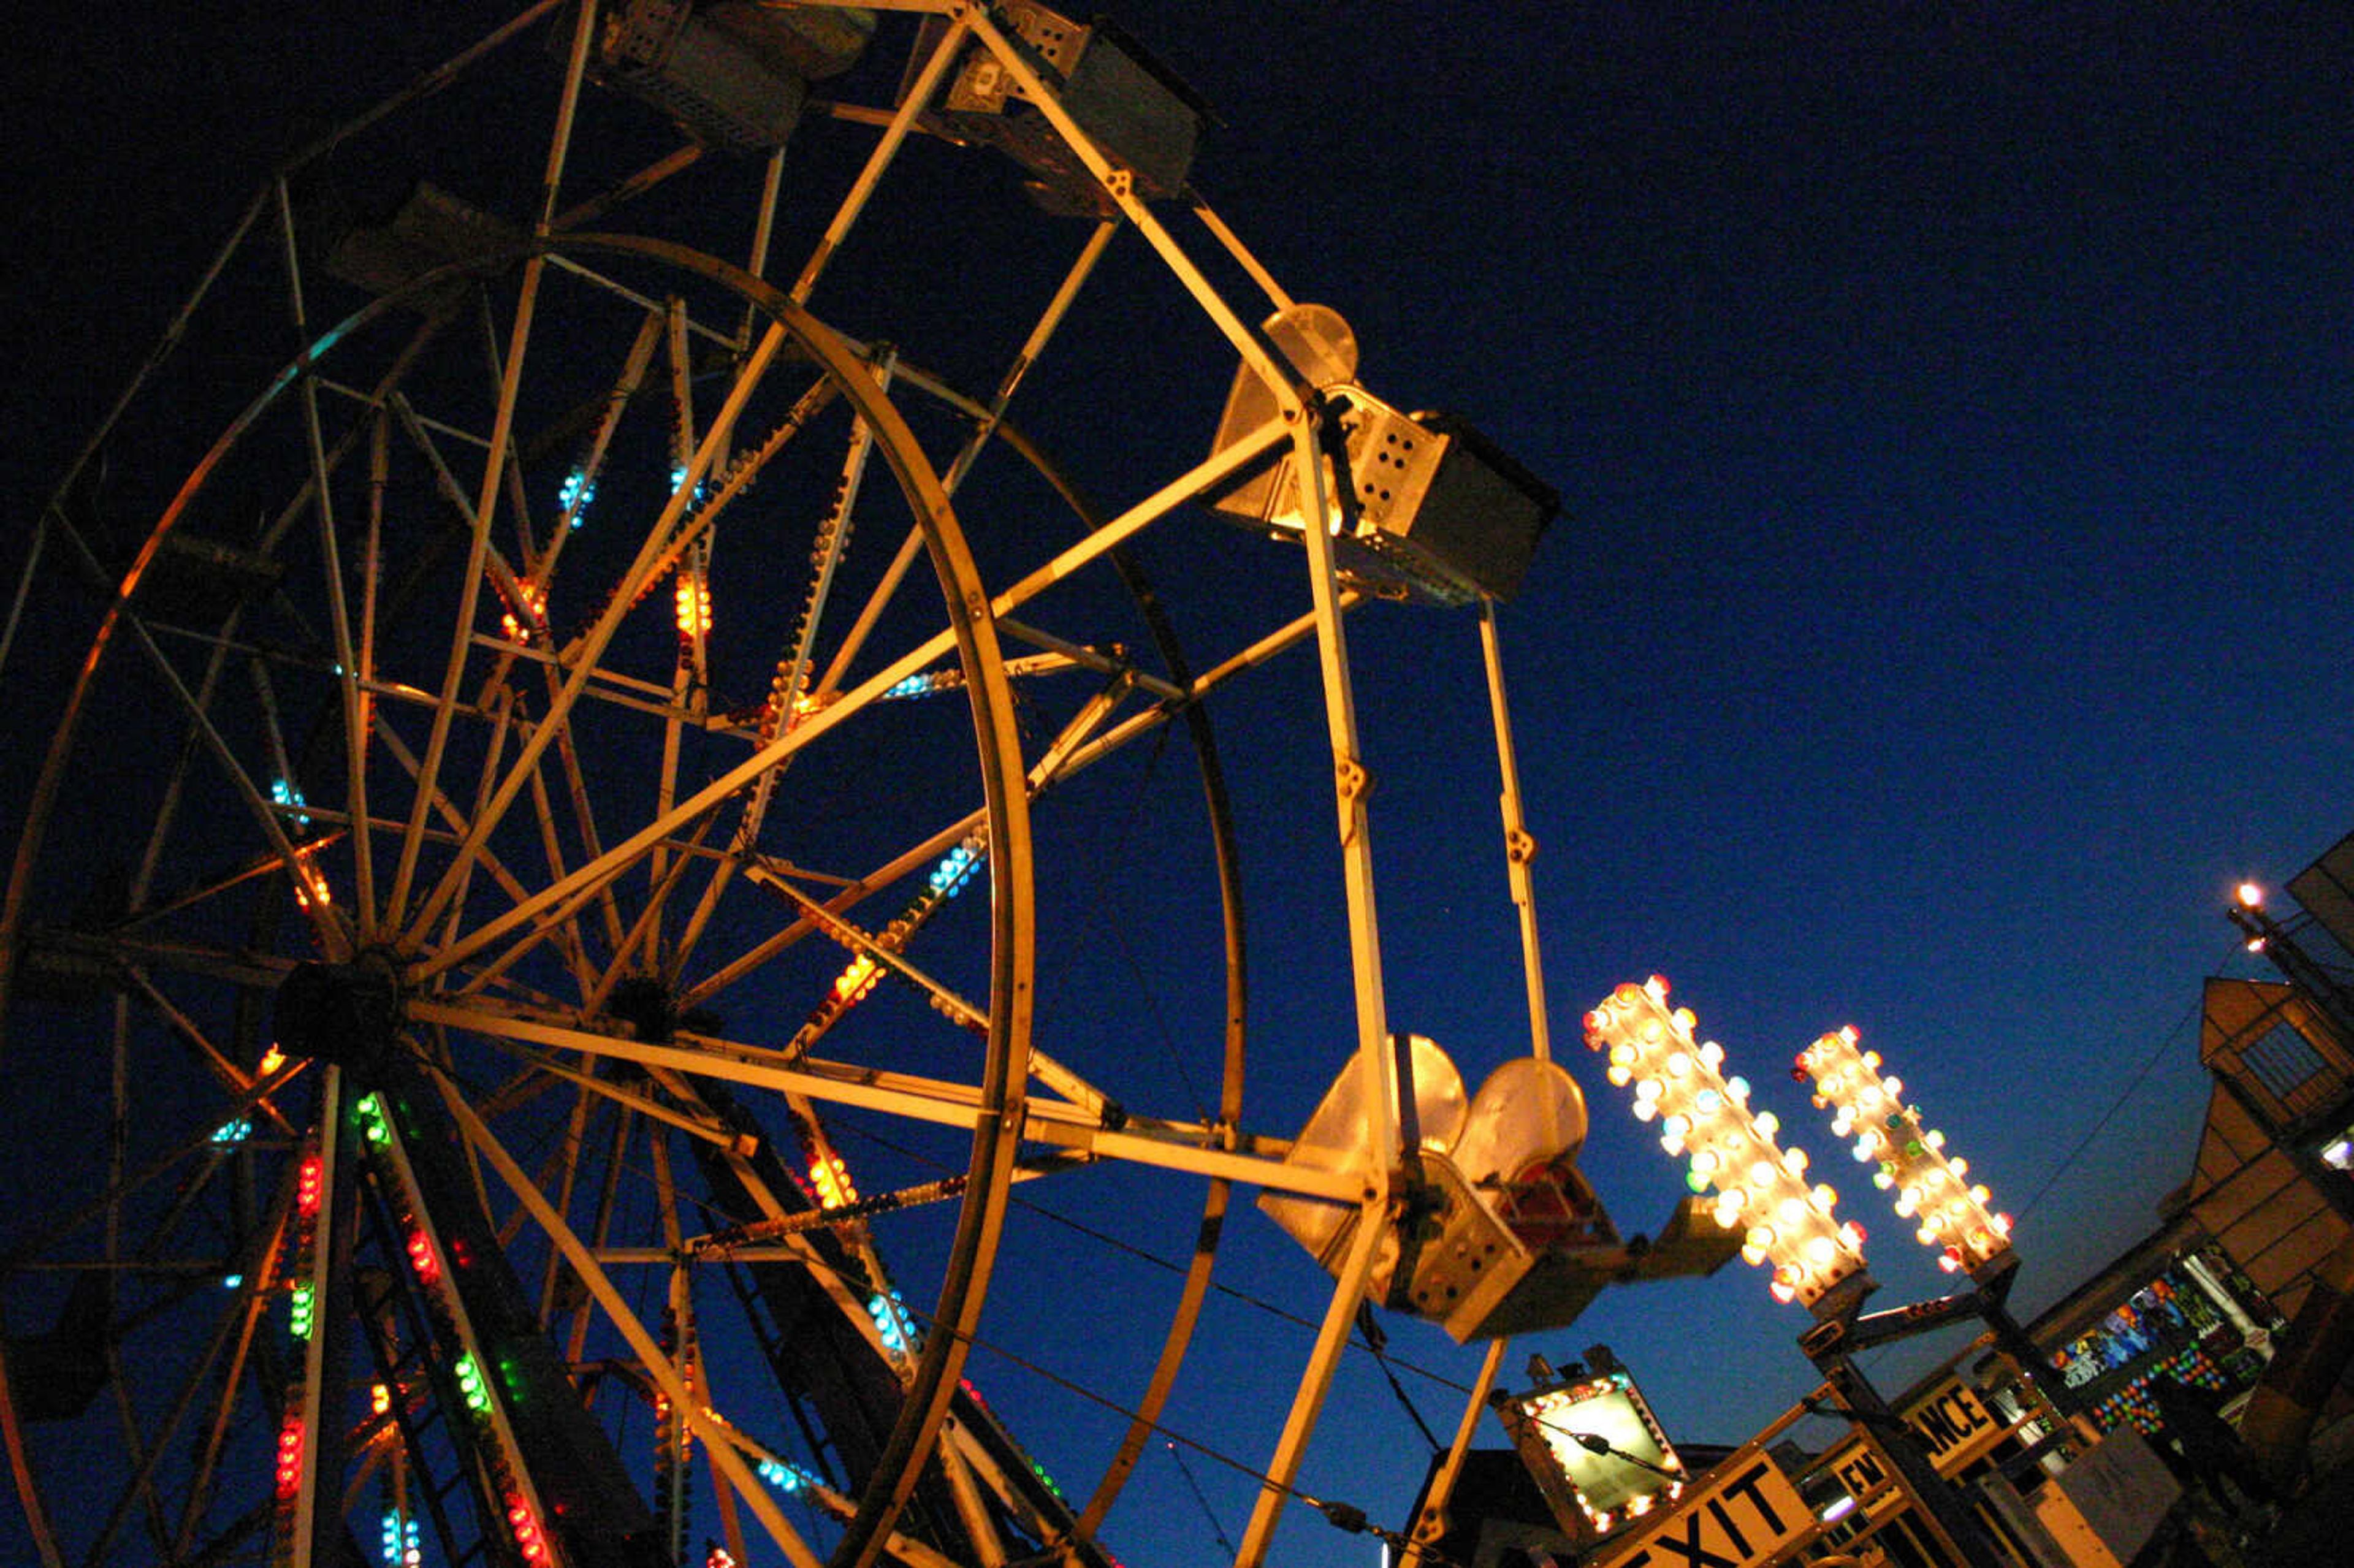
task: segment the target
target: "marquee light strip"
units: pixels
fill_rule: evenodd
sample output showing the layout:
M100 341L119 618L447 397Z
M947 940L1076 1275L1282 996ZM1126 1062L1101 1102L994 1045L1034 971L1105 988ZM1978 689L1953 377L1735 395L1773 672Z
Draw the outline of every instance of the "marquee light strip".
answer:
M1881 1073L1880 1054L1860 1048L1859 1032L1850 1026L1823 1035L1797 1055L1793 1077L1814 1083L1814 1105L1834 1111L1830 1128L1838 1137L1854 1137L1853 1153L1858 1161L1876 1165L1874 1185L1891 1192L1898 1216L1915 1222L1915 1237L1922 1245L1939 1250L1939 1266L1948 1272L1977 1271L2009 1250L2010 1216L1993 1211L1988 1188L1967 1181L1967 1160L1944 1153L1945 1135L1922 1127L1918 1111L1902 1098L1902 1080Z
M1861 1226L1832 1219L1837 1194L1828 1184L1808 1184L1806 1151L1777 1144L1778 1121L1770 1111L1749 1110L1749 1086L1740 1076L1721 1076L1724 1051L1713 1041L1694 1043L1692 1012L1668 1006L1669 982L1655 974L1644 985L1621 984L1585 1018L1588 1048L1606 1053L1606 1075L1615 1086L1632 1088L1636 1118L1659 1123L1661 1148L1688 1160L1688 1182L1695 1192L1716 1191L1715 1217L1726 1229L1745 1225L1744 1258L1774 1270L1769 1288L1778 1300L1811 1305L1835 1284L1863 1268Z

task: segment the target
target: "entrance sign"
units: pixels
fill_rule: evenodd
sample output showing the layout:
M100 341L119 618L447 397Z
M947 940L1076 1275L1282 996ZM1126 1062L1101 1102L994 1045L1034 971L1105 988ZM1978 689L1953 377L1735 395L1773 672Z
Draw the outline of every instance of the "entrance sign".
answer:
M1950 1478L1978 1460L2009 1435L2009 1426L1965 1383L1953 1378L1901 1414L1939 1475ZM1826 1466L1860 1506L1876 1513L1882 1493L1897 1481L1893 1468L1874 1446L1859 1437L1835 1454Z
M1950 1476L1995 1446L2007 1434L2007 1425L1958 1378L1940 1387L1926 1399L1903 1410L1903 1417L1918 1436L1940 1474Z

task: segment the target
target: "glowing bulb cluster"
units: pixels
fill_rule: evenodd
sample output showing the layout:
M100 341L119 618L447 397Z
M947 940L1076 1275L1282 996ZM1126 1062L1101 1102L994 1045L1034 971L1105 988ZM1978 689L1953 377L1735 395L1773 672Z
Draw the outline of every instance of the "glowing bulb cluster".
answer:
M299 788L289 779L281 778L271 779L270 793L273 802L282 808L292 808L292 821L298 828L308 826L310 820L307 814L300 810L306 802Z
M421 1545L419 1520L413 1517L404 1518L399 1510L387 1510L383 1517L381 1536L382 1561L386 1568L418 1568L421 1561Z
M290 1411L283 1420L278 1440L275 1473L276 1493L281 1499L292 1499L300 1488L302 1468L303 1430L302 1416L299 1410Z
M249 1117L238 1117L219 1127L212 1133L210 1140L213 1145L224 1148L232 1148L245 1141L251 1135L252 1126Z
M390 1139L389 1125L382 1100L378 1095L370 1092L356 1101L354 1107L355 1115L362 1138L372 1148L381 1149L388 1145Z
M828 1152L818 1152L811 1157L810 1176L821 1203L827 1208L837 1208L856 1202L858 1195L844 1164L838 1156Z
M544 622L546 599L545 587L536 586L528 579L516 579L521 602L503 612L502 624L503 630L509 641L527 641L528 633Z
M586 511L595 498L596 490L595 483L585 470L576 469L568 474L558 492L558 508L566 516L567 528L578 528Z
M308 1279L298 1281L290 1292L289 1328L291 1333L295 1339L308 1340L313 1332L314 1319L314 1286Z
M802 1472L777 1459L768 1458L761 1460L756 1467L759 1478L781 1492L791 1494L801 1491L808 1482Z
M307 850L298 852L297 873L293 889L299 906L306 909L327 907L333 904L332 890L325 874L313 864Z
M1836 1193L1829 1185L1808 1183L1806 1152L1777 1144L1778 1122L1770 1112L1751 1112L1746 1081L1721 1075L1724 1052L1715 1042L1695 1042L1691 1010L1668 1006L1668 981L1655 975L1643 985L1622 984L1584 1020L1587 1045L1606 1054L1606 1076L1617 1086L1631 1088L1637 1118L1659 1124L1662 1149L1687 1160L1687 1182L1696 1193L1715 1190L1714 1217L1721 1227L1744 1232L1744 1259L1773 1269L1769 1288L1778 1300L1811 1303L1833 1284L1861 1268L1862 1227L1833 1220Z
M472 1414L486 1416L490 1412L490 1396L474 1357L470 1353L461 1352L456 1359L453 1368L453 1376L462 1401Z
M928 885L931 894L937 897L952 896L969 881L981 863L981 856L972 840L952 847L929 874Z
M548 1548L534 1510L521 1493L510 1493L507 1499L507 1516L512 1535L519 1553L528 1564L544 1564L549 1561Z
M707 636L712 623L711 596L707 581L697 576L682 573L676 584L674 594L677 625L682 640L691 640Z
M883 973L882 968L871 955L859 952L832 983L831 1001L842 1005L852 1004L863 999L879 982Z
M1793 1076L1814 1084L1814 1105L1833 1111L1832 1131L1842 1138L1852 1137L1855 1160L1874 1166L1874 1185L1891 1192L1897 1215L1914 1222L1916 1240L1940 1251L1939 1265L1948 1272L1977 1268L2009 1249L2010 1217L1990 1209L1991 1193L1984 1185L1969 1183L1967 1160L1944 1153L1944 1134L1922 1128L1916 1110L1903 1100L1901 1079L1882 1074L1879 1053L1860 1049L1858 1032L1851 1026L1821 1036L1797 1056Z
M410 1228L406 1237L405 1247L413 1270L420 1283L430 1286L440 1279L441 1271L429 1234L420 1225Z
M928 695L941 691L960 688L964 683L961 669L952 669L918 673L904 678L882 693L882 700L907 700Z
M875 1324L881 1342L885 1350L896 1354L905 1354L912 1349L902 1298L895 1287L887 1295L878 1292L870 1296L866 1304L869 1314Z
M315 1219L319 1209L323 1192L324 1168L323 1157L316 1153L311 1153L304 1158L299 1170L296 1195L298 1215L304 1220Z

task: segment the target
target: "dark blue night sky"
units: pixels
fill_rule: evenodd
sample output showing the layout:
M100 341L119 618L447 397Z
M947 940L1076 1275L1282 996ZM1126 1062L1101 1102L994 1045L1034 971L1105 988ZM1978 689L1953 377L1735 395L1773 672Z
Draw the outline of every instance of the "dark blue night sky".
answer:
M1841 1192L1892 1306L1946 1287L1786 1074L1792 1052L1852 1022L2019 1220L2020 1306L2032 1313L2157 1224L2158 1200L2188 1177L2205 1096L2194 1019L2202 978L2246 970L2221 907L2242 875L2279 884L2354 826L2354 11L2308 3L1421 5L1214 1L1118 13L1217 110L1194 181L1289 291L1345 314L1381 397L1469 417L1564 498L1523 591L1500 616L1532 831L1555 1045L1585 1086L1594 1127L1585 1165L1623 1229L1656 1226L1683 1186L1576 1043L1578 1016L1617 982L1661 971ZM276 152L472 36L436 6L348 4L51 10L11 55L4 545L10 585L37 503ZM1444 1042L1473 1078L1527 1044L1473 619L1379 606L1352 620L1394 1023ZM1267 1132L1291 1132L1347 1048L1342 915L1311 669L1298 662L1216 713L1242 800ZM1615 1292L1570 1330L1529 1343L1561 1361L1608 1342L1681 1440L1737 1443L1812 1387L1794 1340L1808 1320L1737 1262L1712 1278ZM1337 1395L1308 1487L1402 1519L1426 1455L1369 1372ZM1174 1490L1128 1560L1175 1563L1214 1550L1192 1502ZM1285 1526L1278 1562L1365 1564L1373 1548L1304 1519ZM1467 1383L1477 1358L1399 1320L1393 1352ZM1084 377L1047 365L1035 397L1086 429ZM1211 1466L1201 1478L1230 1536L1248 1506L1247 1484ZM1243 1266L1306 1269L1249 1212ZM1893 1388L1954 1342L1886 1351L1867 1365ZM1228 371L1211 356L1154 370L1200 379L1205 435ZM5 712L24 752L48 722L17 688ZM1407 1380L1443 1436L1460 1395ZM1181 561L1153 561L1173 611L1190 609ZM1270 1398L1238 1361L1225 1398Z

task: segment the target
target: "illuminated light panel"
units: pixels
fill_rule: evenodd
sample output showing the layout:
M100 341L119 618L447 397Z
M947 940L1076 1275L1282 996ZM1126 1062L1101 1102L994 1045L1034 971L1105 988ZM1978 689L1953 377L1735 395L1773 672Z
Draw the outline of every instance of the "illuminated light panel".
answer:
M844 1164L837 1155L822 1152L812 1155L810 1165L811 1180L822 1205L829 1208L837 1208L857 1202L858 1195Z
M378 1095L372 1093L360 1098L355 1105L355 1114L365 1140L373 1147L383 1147L388 1144L390 1137L388 1122L384 1107Z
M683 574L675 585L674 595L677 625L682 639L707 637L712 622L711 597L707 582Z
M536 586L529 579L518 579L516 584L522 601L520 607L512 607L502 615L502 626L507 640L525 642L531 630L545 620L546 591L544 587ZM528 620L518 619L514 608L520 608Z
M296 1198L299 1216L306 1220L315 1218L321 1202L323 1179L323 1160L319 1154L314 1153L305 1156L300 1168Z
M270 793L273 802L281 807L294 809L292 820L297 827L307 827L310 821L309 816L299 809L307 804L298 786L285 779L272 779L270 785Z
M757 1467L757 1472L761 1479L779 1490L789 1495L800 1492L808 1483L808 1478L799 1470L779 1460L770 1458L761 1460Z
M1967 1160L1946 1155L1943 1133L1921 1128L1917 1108L1903 1101L1902 1079L1882 1073L1880 1054L1861 1048L1859 1033L1850 1025L1821 1036L1797 1057L1793 1076L1814 1084L1813 1104L1832 1112L1831 1128L1836 1135L1853 1138L1856 1160L1875 1166L1874 1183L1889 1192L1898 1217L1914 1222L1915 1239L1938 1252L1940 1266L1949 1272L1974 1270L2009 1251L2010 1217L1991 1210L1991 1193L1984 1185L1969 1183Z
M462 1399L469 1409L478 1415L488 1415L490 1409L490 1397L474 1358L471 1353L461 1353L454 1363L454 1377Z
M1695 1042L1691 1010L1668 1006L1669 982L1655 975L1643 985L1622 984L1585 1017L1588 1048L1608 1054L1614 1082L1632 1083L1638 1119L1659 1122L1663 1150L1687 1160L1686 1181L1696 1192L1715 1189L1714 1216L1722 1226L1744 1230L1743 1257L1752 1265L1770 1267L1769 1290L1777 1300L1811 1305L1826 1289L1863 1267L1861 1227L1839 1224L1830 1214L1837 1194L1805 1180L1808 1162L1802 1149L1783 1149L1775 1139L1780 1124L1767 1112L1750 1113L1746 1081L1719 1075L1724 1052L1715 1042Z
M549 1561L548 1549L535 1515L526 1499L517 1493L508 1495L507 1515L513 1538L520 1553L528 1563L544 1563Z
M910 1335L905 1327L904 1306L900 1293L895 1288L886 1296L878 1292L869 1297L866 1305L882 1343L888 1351L904 1354L911 1351Z
M596 485L584 470L575 469L565 480L558 492L558 505L566 519L567 528L576 529L581 525L586 511L595 499Z
M1542 1446L1549 1466L1597 1533L1677 1500L1689 1479L1684 1466L1628 1373L1621 1370L1584 1381L1543 1390L1510 1402L1514 1417L1506 1423L1525 1457L1531 1439ZM1587 1440L1600 1440L1602 1452L1587 1447Z
M436 1283L440 1277L440 1269L429 1235L421 1229L411 1229L406 1239L406 1250L414 1272L420 1282L429 1285Z
M833 1001L845 1005L861 1001L879 981L884 971L871 955L862 953L854 958L833 982L831 994Z
M301 1415L298 1411L290 1413L285 1418L278 1439L275 1475L277 1495L281 1499L291 1498L299 1490L302 1466L303 1431Z

